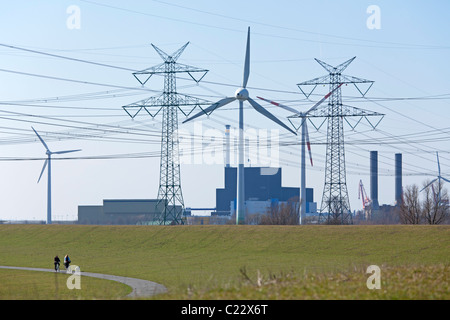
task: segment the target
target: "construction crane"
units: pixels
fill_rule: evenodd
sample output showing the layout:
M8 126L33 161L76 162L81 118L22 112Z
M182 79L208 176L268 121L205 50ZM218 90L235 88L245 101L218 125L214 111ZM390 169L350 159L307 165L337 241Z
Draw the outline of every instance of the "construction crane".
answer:
M371 208L372 202L370 198L368 196L365 190L362 180L360 180L359 184L359 188L358 199L361 199L366 220L369 220L371 216Z

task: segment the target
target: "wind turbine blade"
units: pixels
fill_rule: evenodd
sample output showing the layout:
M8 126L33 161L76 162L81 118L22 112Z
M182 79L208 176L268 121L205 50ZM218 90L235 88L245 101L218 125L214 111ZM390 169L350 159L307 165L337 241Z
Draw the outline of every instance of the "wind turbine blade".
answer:
M81 149L76 149L78 150L70 150L62 151L52 152L52 154L63 154L68 153L81 151Z
M313 166L313 162L312 158L311 147L309 137L307 122L307 120L306 118L302 118L305 119L302 121L304 121L302 125L306 126L305 127L306 139L306 144L308 149L310 160L311 166Z
M247 41L246 52L244 69L243 86L243 88L246 88L249 76L250 70L250 27L248 27L248 32Z
M267 99L257 96L257 98L270 103L274 105L282 108L286 110L294 113L297 114L299 113L299 111L295 109L285 105Z
M46 143L45 142L33 127L32 128L35 133L46 149L48 151L50 151Z
M418 192L421 192L434 183L437 179L436 177L435 179L434 179L423 188Z
M443 177L440 177L440 178L449 183L450 183L450 180L447 179Z
M438 174L440 177L441 173L440 166L438 152L436 152L437 157L438 169Z
M183 121L183 123L185 123L194 119L204 114L206 114L208 115L216 109L221 107L232 102L236 100L236 98L234 97L227 97L213 104L207 108L199 112L193 116Z
M47 158L45 161L42 169L38 180L37 182L38 184L46 168L47 164L49 160Z
M273 101L257 96L257 98L258 98L265 101L270 103L276 106L278 106L285 109L286 110L293 112L297 115L301 114L300 113L299 111L295 109L290 107ZM343 85L343 83L341 83L341 84L326 95L312 107L305 113L303 114L307 114L315 109L319 106L327 99L331 96L331 94Z
M334 92L338 89L344 84L342 82L341 84L326 95L318 102L305 113L306 114L307 114L315 109L319 106L327 99L331 96L333 92Z
M281 121L265 109L255 101L251 98L249 96L248 100L254 109L271 120L275 122L289 131L296 135L297 135L297 133L286 125Z

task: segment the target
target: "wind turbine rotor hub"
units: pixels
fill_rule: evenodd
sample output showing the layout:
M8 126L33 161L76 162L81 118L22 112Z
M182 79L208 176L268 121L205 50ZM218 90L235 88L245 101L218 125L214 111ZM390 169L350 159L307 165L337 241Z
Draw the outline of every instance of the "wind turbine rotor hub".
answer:
M237 100L243 101L247 100L249 98L249 94L248 90L244 88L240 88L235 92L235 96Z

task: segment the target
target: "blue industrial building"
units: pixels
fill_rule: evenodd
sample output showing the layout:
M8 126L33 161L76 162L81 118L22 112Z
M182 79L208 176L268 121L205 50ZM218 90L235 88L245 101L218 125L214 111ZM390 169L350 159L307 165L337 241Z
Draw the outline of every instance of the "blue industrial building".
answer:
M257 210L261 211L268 206L282 202L286 202L291 199L299 199L300 189L295 187L282 187L282 168L260 167L244 167L245 194L246 208L247 212ZM213 212L213 215L230 215L235 211L235 207L237 190L237 167L225 167L225 188L216 189L216 212ZM316 210L316 203L313 202L313 188L306 188L306 211L314 213ZM257 212L261 214L266 212ZM256 205L258 202L260 205Z

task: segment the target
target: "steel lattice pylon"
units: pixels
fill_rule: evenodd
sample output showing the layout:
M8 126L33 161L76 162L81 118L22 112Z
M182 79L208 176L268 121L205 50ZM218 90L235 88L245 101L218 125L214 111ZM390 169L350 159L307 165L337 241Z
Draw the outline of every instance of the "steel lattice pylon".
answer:
M143 85L155 74L164 74L164 90L162 94L156 97L152 97L123 107L126 112L133 118L143 109L151 116L154 117L162 110L163 112L161 142L160 175L159 184L157 209L158 213L155 217L155 221L159 224L165 225L170 224L183 224L184 203L181 186L179 155L178 124L178 113L179 109L185 116L189 115L196 107L202 108L200 105L210 104L207 100L202 100L186 95L177 93L176 86L176 73L187 73L194 81L198 82L204 77L208 70L198 68L182 64L176 62L179 57L189 43L187 43L170 56L152 44L153 47L165 62L161 64L132 74ZM187 114L180 106L188 106L190 110ZM198 73L202 74L197 80L193 75Z
M321 207L321 212L328 212L327 222L335 224L347 224L352 223L351 213L346 182L345 154L344 151L344 137L343 118L339 116L334 116L342 113L342 100L341 91L339 88L331 97L329 104L330 114L331 116L328 121L327 136L326 161L326 176ZM330 85L331 89L335 88L339 83L340 74L330 74Z
M360 119L353 128L353 130L363 117L375 128L381 120L384 115L379 113L364 110L342 104L341 84L353 84L364 97L373 84L373 81L363 79L351 76L341 74L356 57L355 57L335 67L331 66L317 59L314 59L330 73L326 76L297 84L299 88L305 95L307 99L318 85L329 85L332 93L327 107L318 108L308 115L308 118L319 117L324 117L328 119L327 136L326 157L325 180L322 201L319 218L319 223L336 224L352 224L352 218L346 182L345 154L344 149L344 120L348 122L345 117L360 117ZM381 119L374 125L369 121L368 116L380 116ZM307 95L301 86L315 86ZM367 90L361 91L357 84L368 84Z

